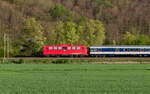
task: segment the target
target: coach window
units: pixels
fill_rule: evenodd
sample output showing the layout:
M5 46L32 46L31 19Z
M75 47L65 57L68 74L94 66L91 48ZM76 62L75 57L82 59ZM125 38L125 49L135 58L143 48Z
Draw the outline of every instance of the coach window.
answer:
M126 51L128 51L127 47L125 50Z
M98 51L102 51L101 47L100 49L99 47Z
M148 47L147 49L146 47L145 51L149 51Z
M54 49L52 48L54 47L49 47L50 50Z
M130 51L133 51L133 49L130 49Z
M119 48L116 48L116 51L119 51Z
M144 48L142 48L141 51L144 51Z
M135 51L139 51L138 47L137 49L136 47Z
M94 48L89 49L92 51L90 52L94 52Z

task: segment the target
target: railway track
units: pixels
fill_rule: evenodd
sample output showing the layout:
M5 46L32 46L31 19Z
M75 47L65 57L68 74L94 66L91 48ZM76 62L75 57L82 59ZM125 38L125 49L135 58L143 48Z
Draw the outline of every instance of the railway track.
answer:
M64 59L73 60L87 60L85 59L90 60L95 60L99 59L108 60L150 60L150 57L14 57L10 58L6 58L6 59L11 60L23 59L28 60L34 60L32 59L37 60L35 59L40 60L38 59L43 60L49 60L47 59L54 60ZM0 59L4 59L2 58L0 58Z

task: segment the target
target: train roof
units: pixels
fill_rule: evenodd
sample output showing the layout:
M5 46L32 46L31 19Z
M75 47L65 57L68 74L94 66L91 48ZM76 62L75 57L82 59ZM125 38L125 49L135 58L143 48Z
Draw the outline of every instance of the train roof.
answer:
M90 46L90 48L150 48L150 45L122 45L118 46L120 45L116 46L107 45L105 46Z

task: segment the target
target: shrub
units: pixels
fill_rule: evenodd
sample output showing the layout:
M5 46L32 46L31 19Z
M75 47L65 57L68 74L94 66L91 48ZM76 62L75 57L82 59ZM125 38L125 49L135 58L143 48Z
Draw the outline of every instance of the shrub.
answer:
M32 60L34 61L31 63L41 64L39 63L43 64L47 64L51 61L49 60L44 60L40 59L42 60Z
M12 63L17 64L23 64L24 63L24 59L20 59L18 60L13 60Z
M64 59L59 59L61 60L55 60L51 62L54 64L69 64L70 62L70 60Z

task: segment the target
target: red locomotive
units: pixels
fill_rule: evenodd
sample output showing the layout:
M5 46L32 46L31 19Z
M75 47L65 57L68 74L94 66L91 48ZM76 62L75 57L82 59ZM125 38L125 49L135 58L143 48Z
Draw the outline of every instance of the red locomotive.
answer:
M79 46L65 45L54 45L56 46L52 45L47 45L49 46L44 46L43 49L43 55L48 56L59 56L57 55L62 56L70 56L74 55L78 56L85 55L89 55L87 54L87 50L86 46Z

